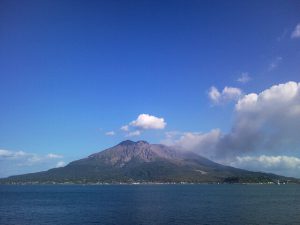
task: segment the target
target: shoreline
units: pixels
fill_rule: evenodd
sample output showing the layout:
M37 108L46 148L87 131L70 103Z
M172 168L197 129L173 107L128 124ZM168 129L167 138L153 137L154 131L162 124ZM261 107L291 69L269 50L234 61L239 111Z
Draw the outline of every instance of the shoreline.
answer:
M157 186L162 185L274 185L278 186L283 185L298 185L300 184L296 183L290 182L292 183L285 183L281 184L273 183L6 183L0 184L0 186L40 186L44 185L51 186L149 186L153 185Z

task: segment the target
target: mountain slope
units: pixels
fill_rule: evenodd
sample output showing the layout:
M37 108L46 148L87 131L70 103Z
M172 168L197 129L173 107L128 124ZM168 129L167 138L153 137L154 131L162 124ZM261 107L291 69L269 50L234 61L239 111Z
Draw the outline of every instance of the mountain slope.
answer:
M135 142L127 140L113 147L79 160L71 162L66 167L51 169L47 171L22 175L14 176L0 180L1 183L64 183L68 182L73 183L118 183L122 182L126 183L139 182L184 182L203 183L226 182L232 182L236 183L241 182L253 183L262 182L274 182L278 180L287 180L287 178L271 174L247 171L219 164L191 152L182 152L167 146L155 144L150 144L144 141ZM297 179L289 178L289 180L295 181Z

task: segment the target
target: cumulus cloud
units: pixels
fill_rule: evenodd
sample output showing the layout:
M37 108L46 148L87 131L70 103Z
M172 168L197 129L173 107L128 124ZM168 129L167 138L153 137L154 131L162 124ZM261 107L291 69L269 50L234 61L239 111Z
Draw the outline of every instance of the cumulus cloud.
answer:
M273 156L261 155L259 156L247 156L239 157L239 156L232 160L233 161L229 164L232 166L250 170L255 171L263 171L275 173L284 175L291 176L299 177L300 171L300 158L291 156L283 156L285 155Z
M107 136L114 136L115 134L115 132L113 131L109 131L104 134Z
M300 158L291 156L281 155L283 153L291 155L300 155L300 149L300 83L291 81L283 84L275 85L259 93L250 93L239 98L234 107L234 119L230 131L225 133L217 129L204 133L199 132L173 133L166 133L166 138L163 143L175 146L184 150L193 151L218 162L229 165L250 170L263 171L290 176L299 177L300 171Z
M148 130L161 130L165 128L167 124L164 119L165 118L160 118L152 115L146 114L141 114L136 118L138 119L134 120L127 125L122 126L120 129L128 134L125 135L128 137L137 136L141 135L143 131Z
M251 79L250 75L246 72L242 73L241 76L236 80L239 82L244 84L250 81Z
M300 124L300 83L292 82L288 82L279 85L275 85L259 93L252 93L242 96L235 105L234 114L234 119L230 132L224 133L217 129L207 133L186 133L174 138L173 143L181 148L194 151L215 160L224 160L231 159L237 156L249 155L253 153L264 152L270 154L277 153L283 150L292 152L299 153L300 139L300 134L299 130Z
M164 120L164 118L158 118L158 117L147 114L140 114L137 119L131 122L130 125L131 126L141 129L147 130L150 129L164 129L166 125L166 123Z
M297 24L295 28L291 34L291 38L294 38L292 39L296 38L300 38L300 23L298 24Z
M212 86L208 94L209 97L213 104L221 104L230 101L234 100L238 100L242 95L242 90L238 88L232 87L227 87L227 86L220 92L216 87Z
M300 84L295 82L287 82L287 83L276 85L257 94L253 93L246 95L237 102L235 106L235 120L231 130L228 134L224 134L220 140L217 147L217 155L221 156L226 155L235 155L259 150L270 151L278 150L282 149L297 150L300 143L300 133L298 132L300 125Z
M6 176L25 173L34 172L47 169L52 168L56 165L54 161L60 158L63 158L63 156L51 153L44 155L40 155L23 151L16 151L1 149L0 152L0 177L4 177Z

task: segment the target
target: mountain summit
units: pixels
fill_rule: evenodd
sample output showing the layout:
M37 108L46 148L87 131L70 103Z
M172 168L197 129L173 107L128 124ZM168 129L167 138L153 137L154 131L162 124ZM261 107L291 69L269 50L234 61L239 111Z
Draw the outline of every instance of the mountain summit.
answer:
M115 146L91 155L87 157L70 163L64 167L52 169L42 172L13 176L0 180L0 183L126 183L141 182L178 183L183 182L194 183L245 182L249 183L266 182L274 182L278 180L286 180L287 178L271 174L256 172L252 172L219 164L191 152L181 151L175 148L159 144L150 144L145 141L136 141L126 140Z
M115 146L106 150L91 155L87 158L77 161L76 161L71 164L97 164L102 163L116 167L125 167L133 163L136 164L147 163L159 161L166 161L171 163L178 164L179 162L183 163L185 159L192 158L196 159L201 157L191 152L181 152L172 148L163 145L155 144L150 144L145 141L139 141L135 142L128 140L126 140ZM203 157L200 158L205 161Z

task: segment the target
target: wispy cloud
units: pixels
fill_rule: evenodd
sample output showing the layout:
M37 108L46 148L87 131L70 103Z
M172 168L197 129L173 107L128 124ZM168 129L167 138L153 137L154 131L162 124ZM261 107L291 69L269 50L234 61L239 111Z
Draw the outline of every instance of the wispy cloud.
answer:
M59 161L59 163L58 161L55 167L57 168L65 166L67 164L63 161Z
M57 159L60 159L64 156L52 153L51 153L43 155L36 154L23 151L15 151L3 149L1 149L0 152L0 177L18 174L38 171L40 170L52 168L57 164Z
M129 125L125 125L120 128L121 130L127 132L125 131L129 131Z
M300 23L298 24L297 24L295 28L291 34L291 38L293 39L298 38L300 38Z
M140 136L141 135L141 131L137 130L135 131L130 132L126 135L129 137Z
M115 134L115 132L113 131L109 131L104 134L107 136L114 136Z
M239 78L238 77L237 81L244 84L250 81L251 79L250 75L248 74L250 73L244 72L243 72Z
M277 68L281 62L283 58L279 56L274 59L272 61L269 65L268 70L269 71L271 71Z
M46 155L46 157L52 159L63 158L63 156L61 155L50 153Z
M163 144L179 147L178 148L191 151L195 151L201 155L203 155L207 157L213 157L215 151L216 145L220 139L222 134L220 130L219 129L215 129L208 132L166 132L165 135L165 139L160 142Z
M284 175L288 176L292 176L299 177L300 171L300 158L291 156L287 156L283 155L275 156L262 155L258 156L248 156L238 157L234 158L230 164L232 166L250 170L255 171L262 171L275 173Z
M0 149L0 158L15 158L28 156L32 156L34 154L27 153L23 151L13 151Z

